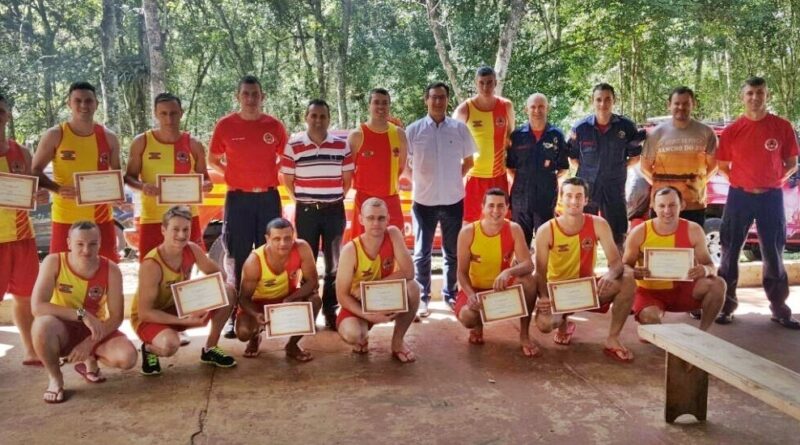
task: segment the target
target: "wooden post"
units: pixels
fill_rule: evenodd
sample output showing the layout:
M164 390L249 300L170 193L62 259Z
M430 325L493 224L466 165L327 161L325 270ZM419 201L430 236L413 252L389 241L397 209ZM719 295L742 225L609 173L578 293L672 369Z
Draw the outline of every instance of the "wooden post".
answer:
M665 418L666 422L673 423L677 417L683 414L692 414L699 421L705 421L707 412L708 376L706 372L671 354L666 353L666 395Z

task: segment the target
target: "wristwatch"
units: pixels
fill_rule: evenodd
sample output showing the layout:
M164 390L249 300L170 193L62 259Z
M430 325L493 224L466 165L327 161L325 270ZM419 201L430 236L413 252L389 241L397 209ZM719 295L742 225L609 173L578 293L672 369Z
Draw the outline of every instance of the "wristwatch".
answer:
M77 317L77 321L82 321L86 314L86 310L85 309L81 307L76 310Z

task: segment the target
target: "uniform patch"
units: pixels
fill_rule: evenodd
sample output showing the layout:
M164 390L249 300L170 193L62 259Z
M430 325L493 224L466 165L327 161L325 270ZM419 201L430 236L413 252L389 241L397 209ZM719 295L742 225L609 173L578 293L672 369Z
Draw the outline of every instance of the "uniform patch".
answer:
M504 128L506 125L506 118L502 116L498 116L495 120L495 126L499 128Z
M765 141L765 145L764 146L767 151L774 151L778 149L779 147L779 142L774 138L770 138Z
M60 293L64 293L71 294L73 286L65 283L59 283L58 286L58 290Z
M482 120L475 120L473 121L472 122L472 126L475 128L482 128L483 126Z
M148 160L160 160L161 158L161 152L149 152L148 155Z
M99 157L99 163L102 165L108 165L109 163L109 154L107 153L101 153Z
M10 168L10 172L13 173L19 174L24 173L24 164L21 162L17 160L13 161L9 167Z
M263 284L266 287L272 287L276 285L277 281L278 280L272 279L268 280L265 280Z
M558 252L561 253L565 253L569 251L569 246L566 244L561 244L556 246Z
M620 130L617 135L619 139L625 139L626 135L626 132L622 130Z
M359 151L359 155L364 156L362 157L368 158L372 157L374 154L375 153L371 150L362 150L364 151Z
M265 143L270 145L275 143L275 138L271 133L267 132L265 132L263 136L263 140Z
M178 151L176 154L176 160L180 163L188 163L189 161L189 154L184 151Z
M585 238L581 240L581 249L584 250L589 250L593 248L594 244L594 240L590 238Z
M76 160L76 152L71 150L62 150L60 153L60 159L63 160Z
M391 268L394 264L394 262L393 258L388 258L382 261L382 269L384 269Z
M373 271L369 268L368 269L362 270L361 273L361 277L364 278L369 278L373 275Z
M100 286L93 286L91 287L90 287L87 293L88 298L95 300L100 299L104 293L104 288Z

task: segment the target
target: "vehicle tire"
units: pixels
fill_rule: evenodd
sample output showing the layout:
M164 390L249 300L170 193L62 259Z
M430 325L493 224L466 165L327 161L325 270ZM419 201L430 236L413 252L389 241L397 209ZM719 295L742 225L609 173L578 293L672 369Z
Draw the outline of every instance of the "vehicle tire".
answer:
M745 258L749 261L761 261L762 257L759 245L749 245L744 247L743 252Z
M709 253L714 264L718 266L721 261L721 247L720 236L721 218L707 218L703 227L706 235L706 242Z

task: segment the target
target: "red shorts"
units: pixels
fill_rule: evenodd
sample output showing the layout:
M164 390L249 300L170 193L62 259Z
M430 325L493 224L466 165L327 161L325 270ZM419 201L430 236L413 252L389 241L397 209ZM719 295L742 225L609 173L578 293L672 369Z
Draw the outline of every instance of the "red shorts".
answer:
M163 242L162 227L162 223L146 223L142 224L138 224L139 240L138 246L139 256L140 263L150 251L155 248ZM205 251L202 232L200 228L199 216L193 216L191 224L191 233L190 240L199 245Z
M473 222L479 220L482 215L482 204L484 196L487 190L491 188L499 188L503 190L507 193L509 189L507 176L505 174L492 178L483 178L468 176L465 186L464 211L464 220L468 222Z
M38 274L39 266L38 254L36 244L34 239L28 239L24 240L14 241L4 243L0 243L0 268L0 301L2 301L5 293L8 292L15 296L30 297Z
M454 310L456 317L458 317L462 309L468 305L468 297L462 289L459 289L456 297L456 301L454 306ZM474 288L475 293L482 292L489 289L480 289Z
M404 219L399 194L385 197L377 197L384 201L388 207L389 217L389 225L393 225L400 229L401 233L404 233ZM360 210L363 203L372 196L357 192L355 198L353 206L351 226L349 239L353 239L363 233L364 229L359 220Z
M89 329L83 322L75 321L62 321L68 335L67 342L61 349L59 353L60 358L68 356L73 349L85 339L91 335L91 331ZM115 330L97 343L93 348L91 352L94 355L98 347L116 337L124 336L124 334L118 330Z
M116 227L114 221L98 224L101 236L101 244L99 254L105 257L115 263L119 263L119 257L117 249L117 240ZM67 238L71 224L51 222L51 226L50 253L65 252L69 250L67 244Z
M341 322L348 318L349 318L353 317L361 319L359 317L343 307L342 307L337 317L336 322L336 323L337 330ZM368 329L370 329L374 326L372 323L368 322Z
M157 323L141 322L136 330L137 335L143 343L151 345L156 336L166 329L170 329L177 332L182 332L186 330L187 326L161 324Z
M675 281L673 289L665 290L654 290L637 287L635 293L633 311L638 322L639 313L645 308L651 306L656 306L661 310L667 312L686 312L702 308L702 301L692 297L695 282L679 282Z

